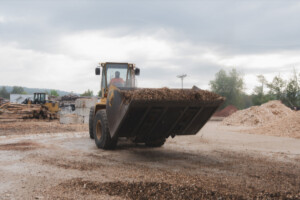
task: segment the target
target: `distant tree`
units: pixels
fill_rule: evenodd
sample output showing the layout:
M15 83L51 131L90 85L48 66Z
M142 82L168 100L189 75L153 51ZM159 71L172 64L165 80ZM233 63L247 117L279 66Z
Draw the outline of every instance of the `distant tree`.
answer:
M102 91L101 89L98 93L98 96L101 97L102 95Z
M14 85L11 93L12 94L24 94L25 92L23 87L15 86Z
M3 98L9 99L10 98L10 94L7 92L6 87L3 86L1 90L0 91L0 96Z
M272 99L283 100L284 100L285 96L285 93L286 81L281 78L280 75L274 77L271 83L267 83L267 87L269 88L269 94L270 94Z
M267 102L271 99L271 97L270 95L265 93L265 87L268 83L264 76L262 75L258 75L257 78L260 85L255 87L254 89L253 98L252 96L252 101L254 105L260 105Z
M244 92L241 96L241 100L242 104L241 102L240 107L242 109L248 108L252 106L253 106L253 95L249 95L245 93Z
M53 96L57 96L58 98L59 95L57 91L55 90L50 90L50 95Z
M86 91L82 94L79 96L93 96L93 91L88 89L87 91Z
M292 78L288 79L290 80L285 80L278 75L273 78L272 82L267 82L263 75L259 75L258 77L258 81L260 85L254 88L254 91L252 95L252 100L254 105L260 105L271 100L279 100L287 106L290 107L300 107L300 83L299 81L300 77L300 73L298 76L296 70L294 69ZM266 85L269 90L267 94L264 89Z
M209 85L210 85L212 91L222 96L226 97L226 101L225 102L222 106L221 108L223 108L227 106L228 105L233 105L239 108L243 108L244 104L242 98L244 87L244 83L243 78L240 73L235 70L237 69L232 69L228 72L224 71L226 70L221 69L220 71L215 74L215 79L211 81L210 81Z
M300 106L300 97L299 84L297 74L294 68L293 75L293 76L287 83L286 90L285 88L286 96L285 103L289 106L293 107L298 106Z

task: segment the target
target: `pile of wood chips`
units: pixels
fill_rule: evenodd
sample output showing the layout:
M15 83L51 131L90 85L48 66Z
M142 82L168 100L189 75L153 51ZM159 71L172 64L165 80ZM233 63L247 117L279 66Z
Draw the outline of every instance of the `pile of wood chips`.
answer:
M3 122L13 122L22 121L25 119L31 119L35 118L39 119L54 118L48 111L47 109L40 105L36 104L30 104L32 105L25 104L7 103L0 106L0 123Z
M166 88L152 89L153 88L138 89L126 91L121 91L125 101L125 103L129 103L132 100L159 101L184 101L195 102L208 103L223 102L224 98L215 93L209 91L198 89L171 89L164 87Z
M260 106L253 106L247 109L237 111L228 117L223 120L223 124L226 125L234 125L241 126L239 125L254 126L262 126L268 123L274 122L274 121L282 119L289 116L295 112L291 110L291 109L287 107L279 101L275 100L276 101L270 101Z
M274 136L285 137L300 138L300 111L294 111L287 107L279 101L270 101L260 106L254 106L247 109L238 111L223 120L223 125L232 126L245 126L250 128L244 130L244 132L253 134L270 135Z
M254 134L269 135L283 137L289 137L296 138L300 139L300 111L294 111L293 113L280 119L274 121L266 124L262 126L256 127L252 129L246 130L246 132Z

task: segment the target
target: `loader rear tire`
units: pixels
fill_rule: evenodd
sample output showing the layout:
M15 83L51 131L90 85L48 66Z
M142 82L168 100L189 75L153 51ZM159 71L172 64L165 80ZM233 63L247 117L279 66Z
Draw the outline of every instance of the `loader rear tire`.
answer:
M115 149L115 148L117 144L117 138L111 138L108 126L108 122L106 112L106 110L98 110L96 114L93 121L93 130L95 142L97 147L103 149Z
M145 145L149 147L159 147L163 146L166 140L164 137L163 139L149 140L145 142Z
M91 139L94 139L93 126L94 115L95 107L91 107L90 109L89 118L89 134Z

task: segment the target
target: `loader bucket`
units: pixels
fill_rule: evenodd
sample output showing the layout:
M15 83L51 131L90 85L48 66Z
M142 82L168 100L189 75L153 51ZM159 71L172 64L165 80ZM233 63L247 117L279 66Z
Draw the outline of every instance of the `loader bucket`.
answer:
M174 137L176 135L194 135L201 129L217 109L223 102L224 98L216 94L206 91L198 89L170 89L166 88L158 89L128 89L114 89L110 90L108 95L106 109L111 137L121 137L136 138L141 142L147 139L153 139L166 138L170 136Z

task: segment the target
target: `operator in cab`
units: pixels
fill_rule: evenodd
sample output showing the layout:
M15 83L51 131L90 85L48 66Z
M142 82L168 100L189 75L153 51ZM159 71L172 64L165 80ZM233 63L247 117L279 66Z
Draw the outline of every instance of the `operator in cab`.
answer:
M124 81L121 77L120 79L120 73L121 72L117 71L115 73L115 78L113 78L111 79L110 84L111 84L117 87L123 87L125 82Z

